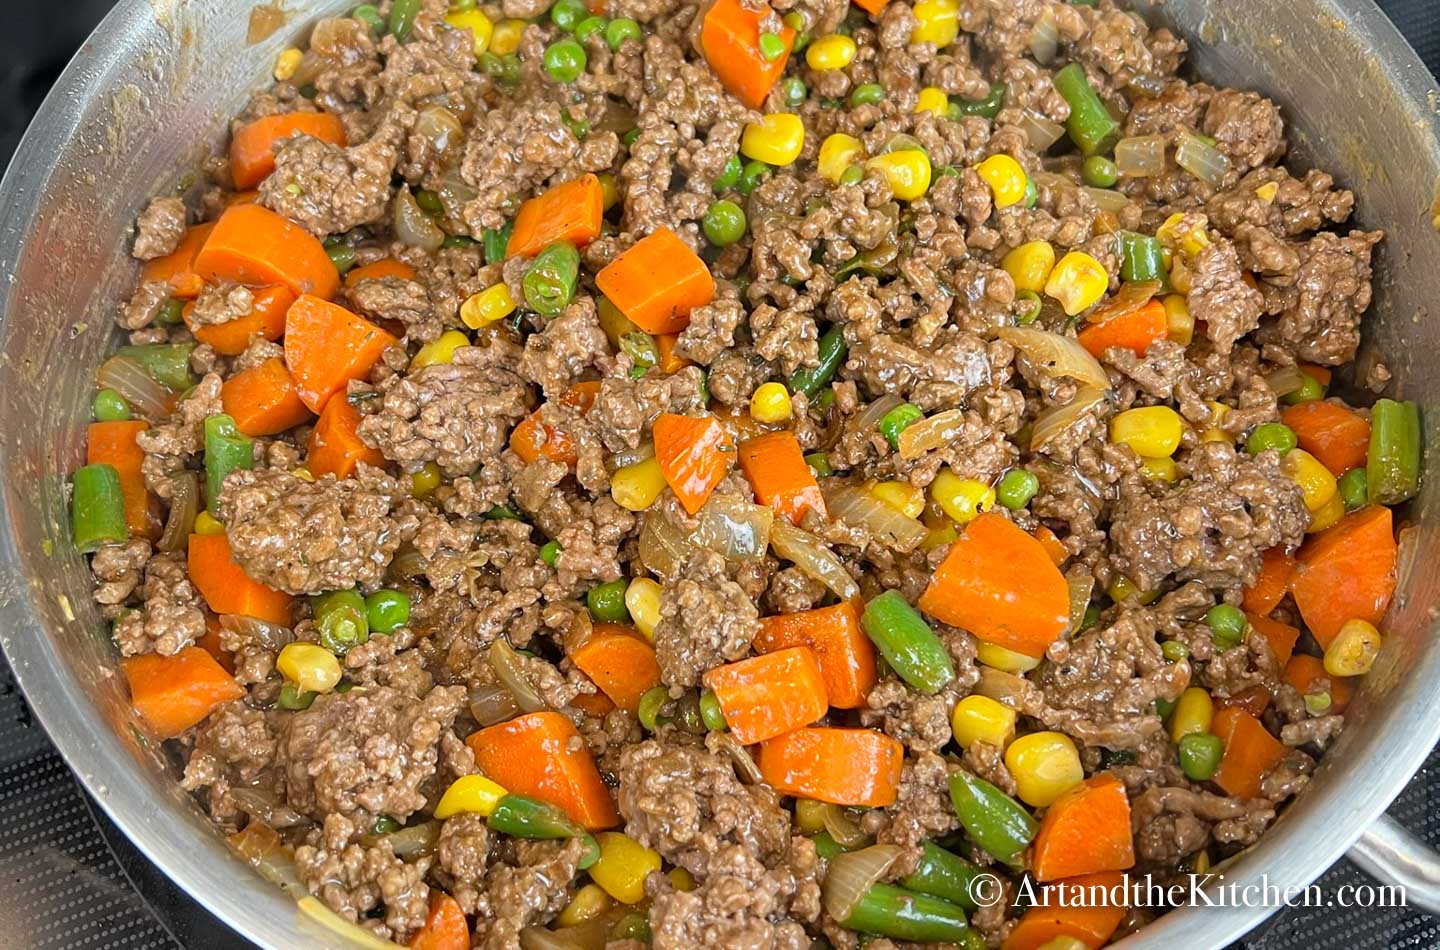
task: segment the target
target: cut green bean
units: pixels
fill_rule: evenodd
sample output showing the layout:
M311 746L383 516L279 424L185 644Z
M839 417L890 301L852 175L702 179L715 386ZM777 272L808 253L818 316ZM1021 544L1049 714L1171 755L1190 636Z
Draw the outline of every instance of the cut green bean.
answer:
M547 246L536 257L522 279L522 289L527 305L534 311L544 316L558 316L573 299L578 281L580 261L578 251L569 243L561 241Z
M206 418L203 425L204 449L204 460L206 475L207 509L214 516L225 479L232 471L252 469L254 464L254 441L238 431L233 418L228 415L218 414Z
M72 538L80 553L90 553L107 543L125 542L128 538L123 492L117 468L108 464L90 464L77 469L72 476L71 518Z
M993 120L1003 107L1006 93L1006 84L996 83L991 85L988 95L982 100L967 100L956 98L950 100L949 112L952 117L962 117L979 116Z
M952 660L944 645L919 613L897 591L889 590L871 600L866 606L861 619L862 628L897 675L914 689L933 695L955 678L955 672Z
M938 897L956 904L970 912L976 907L971 891L973 881L983 873L975 864L931 842L925 842L922 847L922 855L915 871L899 882L905 888Z
M503 262L506 257L506 249L514 225L513 218L498 229L484 229L482 233L482 243L486 263L491 265Z
M389 32L397 38L402 43L408 41L418 14L423 6L423 0L395 0L392 4L388 22Z
M828 385L840 366L845 360L847 349L841 324L834 324L820 337L818 345L819 363L815 368L801 368L790 378L789 387L792 393L802 393L812 400L820 390Z
M337 656L343 656L355 647L368 641L370 631L367 606L364 598L354 589L329 592L311 598L313 618L323 646Z
M1120 252L1120 271L1122 279L1131 282L1144 282L1161 280L1165 272L1161 243L1155 237L1122 230L1119 236Z
M1080 63L1070 63L1055 74L1053 81L1056 89L1071 107L1067 126L1068 135L1086 156L1108 151L1118 138L1119 124L1110 113L1090 83Z
M878 425L880 431L892 448L898 448L898 439L902 431L925 417L923 411L911 403L903 403L885 413Z
M195 383L190 372L190 357L195 345L191 343L177 344L155 344L124 346L117 349L116 354L129 357L140 363L154 380L174 392L182 392Z
M492 830L515 837L534 839L556 839L580 837L585 834L584 830L563 812L551 804L528 797L511 793L501 798L487 819L487 824Z
M1379 399L1371 410L1371 433L1367 463L1367 493L1370 504L1394 505L1413 497L1418 492L1420 480L1421 432L1418 406L1415 402Z
M958 943L967 939L969 928L964 909L940 898L886 884L873 884L842 923L846 928L889 938L928 944L937 943Z
M949 783L952 806L971 840L993 857L1005 864L1018 867L1023 861L1023 854L1038 830L1038 823L1022 805L989 782L963 771L956 771L950 777Z

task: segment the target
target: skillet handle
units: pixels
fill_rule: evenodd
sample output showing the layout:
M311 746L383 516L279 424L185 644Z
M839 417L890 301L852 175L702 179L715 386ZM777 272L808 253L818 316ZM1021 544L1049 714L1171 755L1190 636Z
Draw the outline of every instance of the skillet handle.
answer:
M1409 907L1422 909L1433 914L1440 914L1440 857L1428 844L1412 834L1387 815L1382 814L1361 836L1346 855L1362 869L1382 883L1403 887Z

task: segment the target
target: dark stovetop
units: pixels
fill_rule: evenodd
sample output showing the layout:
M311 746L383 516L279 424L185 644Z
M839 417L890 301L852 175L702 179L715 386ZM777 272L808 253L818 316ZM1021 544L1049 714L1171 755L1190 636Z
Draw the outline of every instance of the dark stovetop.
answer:
M0 892L0 947L64 950L174 950L178 947L230 948L244 945L199 906L167 882L94 807L29 713L7 665L0 661ZM66 0L63 15L39 0L7 0L0 51L0 161L8 160L29 118L72 53L112 4L111 0ZM1440 919L1402 909L1353 911L1322 907L1281 911L1235 947L1247 950L1379 950L1387 948L1440 948ZM1435 754L1389 811L1393 816L1437 847L1440 840L1440 752ZM1440 68L1440 22L1434 0L1379 0L1434 71ZM1344 859L1318 879L1324 895L1333 896L1341 886L1369 880Z

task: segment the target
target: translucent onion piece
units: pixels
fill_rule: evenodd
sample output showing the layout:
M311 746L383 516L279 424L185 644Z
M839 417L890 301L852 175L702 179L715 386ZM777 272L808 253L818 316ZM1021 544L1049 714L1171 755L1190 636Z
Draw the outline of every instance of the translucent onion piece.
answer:
M1005 327L998 330L998 335L1021 351L1048 376L1072 378L1083 384L1103 389L1109 389L1109 378L1101 365L1076 339L1033 327Z
M694 543L720 554L730 560L756 560L765 557L775 516L773 509L747 502L729 495L716 494L712 496L697 515L698 527L691 539Z
M226 614L219 616L219 623L222 628L239 634L248 639L253 639L268 649L280 650L294 641L294 633L288 628L247 616Z
M914 550L928 535L926 527L917 519L909 517L895 508L876 498L863 488L852 486L843 486L826 492L826 503L831 519L848 525L864 527L870 534L887 546L905 553Z
M841 806L827 802L821 814L826 830L836 842L846 848L855 848L868 843L869 837L856 822L852 820Z
M435 189L447 216L457 220L463 218L463 208L478 196L478 190L467 184L457 175L447 175L438 184Z
M246 40L247 45L255 45L267 39L286 23L287 13L277 4L267 4L254 6L250 12Z
M1292 365L1281 367L1281 368L1265 376L1265 381L1277 397L1283 397L1302 388L1305 384L1306 378L1302 370L1296 365Z
M404 244L433 252L439 249L445 238L445 234L433 220L421 210L414 196L407 189L401 188L397 193L393 203L393 227L397 238Z
M1028 684L1023 678L1017 675L982 665L978 667L979 678L974 688L974 692L1015 709L1023 710L1026 705L1023 698L1028 690Z
M169 392L154 380L140 362L128 356L115 356L104 362L96 373L97 387L113 389L125 398L133 410L143 417L153 421L163 419L169 415L171 406Z
M1069 631L1074 632L1079 630L1094 590L1095 577L1086 570L1076 570L1066 575L1066 581L1069 592Z
M638 542L638 554L644 566L663 581L672 580L696 549L688 534L670 522L660 510L656 509L646 513L645 520Z
M918 459L927 452L953 445L965 424L965 411L958 409L944 411L917 421L901 431L898 438L898 452L903 459Z
M1029 50L1036 61L1043 65L1048 65L1055 60L1059 43L1059 31L1053 11L1047 8L1033 26L1028 39Z
M1212 144L1188 130L1182 130L1179 136L1175 157L1176 164L1200 179L1214 186L1219 186L1230 170L1230 160Z
M1092 387L1082 387L1068 404L1048 409L1036 418L1032 426L1031 451L1038 451L1084 416L1105 398L1105 391Z
M311 820L279 801L275 795L261 789L241 786L230 789L229 797L242 811L273 829L289 828L309 824Z
M308 896L308 891L301 880L290 850L282 844L277 833L262 821L252 819L242 831L228 836L227 841L240 856L255 868L265 880L281 888L294 898Z
M464 130L459 120L450 110L440 106L431 106L421 111L415 123L413 132L428 141L438 155L445 156L464 140Z
M1027 111L1020 120L1019 126L1026 136L1031 148L1041 152L1047 150L1065 134L1065 126L1042 115Z
M184 549L187 545L199 507L199 482L197 472L183 471L171 475L173 487L170 509L163 533L157 544L158 550L166 552L176 552Z
M522 950L603 950L607 943L610 930L614 927L614 919L607 915L570 927L552 930L539 926L528 926L519 933L519 943Z
M773 526L771 536L771 547L777 555L794 563L806 575L819 582L841 599L848 600L860 594L858 586L836 555L815 536L782 520L777 520Z
M868 405L848 426L852 431L861 432L869 432L875 430L884 416L892 409L902 404L903 400L899 396L892 394L886 394Z
M882 879L903 852L898 845L879 844L864 849L838 855L829 863L822 889L822 901L827 912L838 922L845 921L869 888Z
M624 449L615 453L612 458L612 464L616 469L644 461L654 456L654 448L653 443L648 441L633 449Z
M729 733L709 733L707 741L717 751L724 752L731 760L737 774L744 783L753 785L762 783L763 777L751 754Z
M310 50L329 58L334 64L352 65L364 59L373 45L369 36L369 28L358 20L348 17L337 17L318 20L312 30L309 46Z
M399 945L381 938L367 930L337 915L316 898L308 896L298 900L299 909L303 915L353 945L368 950L404 950Z
M523 671L522 658L502 636L491 642L488 652L488 659L500 682L509 690L520 709L527 713L540 711L548 708L542 697L528 679Z
M1161 281L1125 282L1115 296L1101 306L1095 308L1087 316L1087 321L1095 323L1103 323L1134 312L1145 306L1162 288Z
M1122 138L1116 145L1114 152L1116 167L1120 175L1127 177L1154 177L1163 173L1165 165L1165 140L1160 134Z
M388 842L397 856L408 861L433 854L438 846L440 831L440 821L432 820L387 834L373 835L365 835L360 838L361 843L368 847L376 846L382 840Z
M313 48L304 51L300 65L290 79L289 84L299 87L312 84L321 73L334 66L334 62Z
M521 711L513 696L506 687L496 684L489 684L473 687L469 693L469 707L472 717L483 727L497 724L518 716Z
M1123 194L1117 191L1086 186L1082 186L1081 191L1085 193L1100 211L1116 213L1120 212L1130 204L1130 200Z

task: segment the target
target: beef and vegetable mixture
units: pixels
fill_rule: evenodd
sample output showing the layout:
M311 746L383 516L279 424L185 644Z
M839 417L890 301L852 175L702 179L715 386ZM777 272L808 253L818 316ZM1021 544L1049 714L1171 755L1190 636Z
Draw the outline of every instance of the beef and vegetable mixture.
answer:
M1379 233L1348 227L1354 196L1321 170L1288 171L1283 113L1266 97L1179 77L1186 43L1104 0L597 0L389 0L319 22L275 63L275 84L252 98L199 187L149 204L133 244L144 277L117 319L129 340L99 369L88 463L74 474L73 539L91 562L137 712L184 760L183 780L243 856L334 925L427 950L467 948L986 946L1011 950L1096 948L1143 925L1155 910L1024 906L1020 885L1202 872L1254 843L1306 781L1376 655L1397 569L1395 506L1418 489L1417 407L1383 398L1385 366L1354 367ZM1007 882L986 907L967 884L983 870Z

